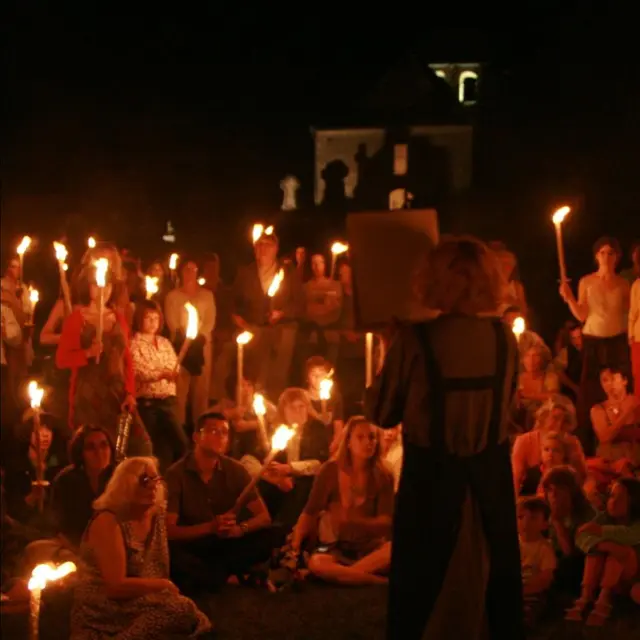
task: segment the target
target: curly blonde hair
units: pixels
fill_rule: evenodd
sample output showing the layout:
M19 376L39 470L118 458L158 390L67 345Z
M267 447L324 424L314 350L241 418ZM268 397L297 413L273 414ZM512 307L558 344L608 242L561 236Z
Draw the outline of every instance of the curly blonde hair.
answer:
M445 236L437 247L430 252L422 268L418 271L415 283L416 293L420 301L428 308L446 313L456 312L471 315L496 312L505 299L506 283L498 257L485 243L472 236Z

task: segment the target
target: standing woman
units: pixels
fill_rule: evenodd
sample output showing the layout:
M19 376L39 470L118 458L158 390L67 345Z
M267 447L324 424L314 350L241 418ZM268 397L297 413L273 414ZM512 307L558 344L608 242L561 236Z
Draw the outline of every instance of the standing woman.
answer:
M85 423L103 427L116 443L120 413L124 410L136 413L135 386L131 354L129 347L129 329L125 317L113 307L113 272L108 272L104 295L103 334L101 344L97 340L97 329L100 321L99 288L95 282L95 266L84 268L77 279L77 295L78 305L64 323L56 355L56 366L72 370L69 393L69 422L72 430ZM150 440L140 420L135 419L129 439L129 452L150 453Z
M615 238L603 237L595 243L593 251L598 267L597 271L582 278L578 286L577 300L568 282L564 282L560 288L560 294L577 320L583 323L583 364L578 402L579 435L587 456L595 453L595 438L589 415L591 408L606 399L600 383L600 372L608 367L630 372L630 356L627 330L630 299L630 285L625 279L617 275L615 271L622 254L619 243Z
M508 414L515 388L518 364L517 347L513 334L497 315L505 286L495 254L474 237L445 238L429 256L426 270L416 284L425 307L442 312L435 320L402 327L390 346L382 369L366 396L367 418L386 429L403 423L404 458L397 498L394 528L387 637L404 639L481 638L486 621L490 638L524 639L522 591L514 493L509 453Z

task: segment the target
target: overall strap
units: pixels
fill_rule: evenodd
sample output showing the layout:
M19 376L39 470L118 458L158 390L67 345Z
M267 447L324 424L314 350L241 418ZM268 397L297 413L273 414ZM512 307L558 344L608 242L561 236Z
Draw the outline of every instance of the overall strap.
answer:
M493 392L492 407L488 437L487 441L488 445L498 444L500 437L500 433L503 416L503 409L506 377L509 354L509 348L505 331L505 327L501 319L496 319L493 323L496 341L496 369L493 379L492 388ZM515 373L518 369L514 369L514 385L515 383Z

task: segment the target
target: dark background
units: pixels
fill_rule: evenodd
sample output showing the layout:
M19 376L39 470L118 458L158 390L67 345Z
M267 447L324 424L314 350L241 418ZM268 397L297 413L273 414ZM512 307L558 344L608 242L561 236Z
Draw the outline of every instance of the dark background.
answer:
M442 207L442 230L477 233L488 239L502 239L519 254L522 276L537 313L538 327L548 336L564 317L557 295L557 268L550 214L556 205L568 202L576 208L565 229L569 273L575 280L591 267L590 245L602 234L616 234L628 250L633 237L639 236L640 66L632 17L610 11L606 16L581 9L551 18L525 8L517 21L507 15L485 16L493 28L475 29L446 28L399 10L393 20L373 10L353 17L315 5L291 11L279 6L226 8L213 3L195 11L172 5L170 14L140 8L137 15L116 15L114 9L99 11L89 3L66 8L24 2L4 23L5 32L1 234L3 254L26 232L37 236L41 249L27 255L27 279L41 280L44 267L53 272L50 241L65 234L72 254L78 256L89 233L133 249L147 260L167 253L161 239L166 219L177 227L178 250L220 251L226 279L249 254L248 231L253 220L275 217L282 199L279 182L288 173L295 173L303 184L298 198L309 217L323 215L313 210L313 143L310 126L325 122L358 121L359 104L386 72L412 52L431 62L484 62L479 102L470 116L474 129L474 182L471 190ZM47 312L46 294L39 314Z

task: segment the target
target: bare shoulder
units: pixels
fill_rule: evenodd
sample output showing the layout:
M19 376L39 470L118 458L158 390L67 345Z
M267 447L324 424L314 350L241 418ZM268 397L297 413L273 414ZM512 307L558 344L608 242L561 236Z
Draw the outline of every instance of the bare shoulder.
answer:
M96 541L100 541L117 539L117 537L120 533L120 528L117 520L114 514L108 511L102 511L92 520L87 531L87 536L89 540Z

